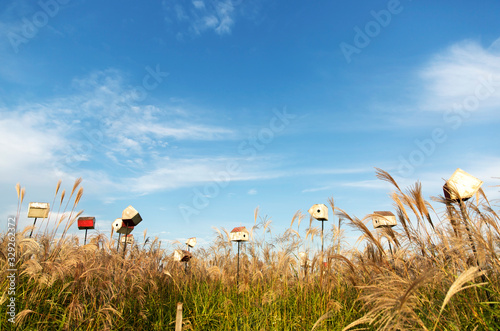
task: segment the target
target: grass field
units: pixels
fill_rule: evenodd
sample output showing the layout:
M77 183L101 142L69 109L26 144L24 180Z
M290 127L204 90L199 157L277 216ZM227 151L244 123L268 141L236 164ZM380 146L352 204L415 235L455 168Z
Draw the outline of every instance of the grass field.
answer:
M186 270L183 264L173 261L172 252L180 243L166 249L160 247L159 239L149 239L129 247L124 257L122 249L117 253L116 241L100 233L90 236L85 246L67 232L80 214L76 209L83 192L76 181L68 198L58 183L54 198L59 204L59 229L36 228L33 238L29 238L31 226L16 234L16 324L7 321L9 236L3 233L0 238L1 330L117 330L174 330L177 302L183 303L183 330L417 330L500 330L500 237L499 216L481 189L477 197L461 203L446 204L444 197L434 197L435 202L442 204L443 213L438 214L422 196L420 183L402 190L387 172L377 170L378 177L395 185L392 195L398 226L380 231L369 230L366 225L371 219L371 215L358 219L334 205L333 198L328 201L341 221L328 223L324 239L325 247L324 255L314 249L321 235L320 224L297 211L287 232L279 234L271 232L270 221L256 212L251 241L241 246L240 275L236 280L237 257L235 244L228 241L228 230L216 228L217 237L210 246L194 249L194 256ZM352 249L344 242L343 231L347 226L359 231L362 249ZM22 205L24 191L18 186L19 210ZM299 250L307 253L310 261L300 261ZM62 229L64 234L55 236Z

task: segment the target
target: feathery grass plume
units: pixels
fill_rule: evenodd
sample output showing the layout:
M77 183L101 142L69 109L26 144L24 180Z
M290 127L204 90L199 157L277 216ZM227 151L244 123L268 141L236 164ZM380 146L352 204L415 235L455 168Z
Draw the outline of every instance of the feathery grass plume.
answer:
M82 178L80 177L76 179L73 186L70 196L64 209L64 211L66 211L68 206L69 202L71 199L75 191L82 181ZM61 200L62 202L62 199Z
M81 187L78 191L76 196L75 199L74 203L74 207L78 204L83 194L83 188Z
M339 208L336 209L339 211L340 216L350 221L350 225L355 228L359 229L366 237L366 238L378 248L381 254L386 255L386 254L379 240L376 239L371 232L366 226L363 221L367 218L365 217L362 221L355 217L352 217L349 215L343 210Z
M52 209L54 206L55 200L59 191L62 180L60 179L57 184L52 204L49 206L52 206L52 208L50 208L49 214L46 225L44 232L45 233L46 233L48 225L50 222L50 221L52 214Z
M390 183L397 188L397 190L401 193L403 193L399 187L397 183L391 175L387 172L379 168L375 167L376 171L376 177L379 179Z
M468 288L475 287L487 284L488 283L479 283L463 286L464 284L472 281L476 278L485 275L486 271L482 271L477 267L471 267L461 274L453 283L450 287L446 295L440 310L438 317L435 322L433 330L435 330L443 311L445 307L453 296L457 293Z
M410 193L412 196L415 202L415 204L422 217L423 218L425 214L425 216L432 227L434 231L436 229L435 228L429 213L426 202L425 201L422 196L422 186L421 184L418 180L413 187L414 188L410 188Z

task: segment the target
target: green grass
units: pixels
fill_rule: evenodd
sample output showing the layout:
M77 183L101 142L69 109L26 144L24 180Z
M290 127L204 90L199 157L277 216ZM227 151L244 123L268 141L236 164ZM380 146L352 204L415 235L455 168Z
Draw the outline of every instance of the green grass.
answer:
M216 229L216 239L209 247L197 248L186 272L183 265L172 258L172 247L161 248L157 238L128 248L126 256L116 252L116 242L98 233L90 236L87 246L82 246L76 238L65 234L75 221L79 214L74 211L83 191L79 190L71 211L66 212L72 193L57 224L66 224L64 234L56 239L54 229L37 228L34 238L27 238L31 226L16 235L16 256L18 275L16 290L17 315L15 324L8 322L6 312L8 300L7 289L7 234L0 236L0 310L0 330L174 330L177 303L182 302L184 330L322 330L364 329L369 330L500 330L500 236L499 217L481 191L481 199L466 201L464 215L455 204L431 217L432 206L421 197L421 188L417 184L404 194L394 182L396 190L392 193L398 218L398 227L380 232L372 231L365 227L371 216L359 219L336 207L332 198L329 203L341 221L326 230L324 257L313 249L320 235L316 222L299 231L304 215L297 211L288 230L281 234L271 234L269 218L259 218L256 210L251 242L241 246L239 287L236 278L237 263L235 246L229 242L227 229ZM362 234L360 249L349 248L344 242L343 232L347 224ZM306 251L310 257L306 268L299 267L298 251ZM393 182L389 174L379 170L377 174L381 179ZM22 206L23 191L18 189L19 205ZM327 267L321 273L321 260L328 261ZM436 201L446 203L441 196ZM389 241L393 251L387 250ZM78 182L72 188L75 193Z

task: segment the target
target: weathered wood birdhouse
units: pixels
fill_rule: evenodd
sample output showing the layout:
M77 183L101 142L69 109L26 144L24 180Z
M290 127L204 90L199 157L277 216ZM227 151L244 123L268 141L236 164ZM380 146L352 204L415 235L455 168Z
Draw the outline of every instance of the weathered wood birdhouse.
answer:
M123 210L122 215L122 219L127 225L136 226L142 221L142 218L138 212L131 205L129 206Z
M28 218L47 218L50 208L49 203L29 202Z
M121 219L116 219L112 224L112 226L115 232L122 234L128 234L133 231L134 227L135 226L128 225Z
M372 220L374 228L391 227L397 226L397 222L396 217L392 212L388 211L376 211L373 213Z
M443 188L445 198L452 201L467 200L473 196L479 189L483 183L482 181L473 176L458 168L444 185Z
M239 227L235 227L230 233L230 240L233 241L239 242L244 241L248 241L249 239L249 231L243 226Z
M189 262L192 257L192 255L189 251L178 249L174 251L174 261L181 262Z
M79 231L80 230L94 229L95 227L95 217L79 217L77 223Z
M126 241L127 245L133 245L134 243L134 238L133 234L128 234L123 236L122 235L121 240L120 238L122 244L125 244Z
M316 204L312 206L308 211L314 218L320 221L328 221L328 208L326 205L322 204Z
M188 239L187 238L186 245L192 248L195 247L196 243L196 237L193 237Z

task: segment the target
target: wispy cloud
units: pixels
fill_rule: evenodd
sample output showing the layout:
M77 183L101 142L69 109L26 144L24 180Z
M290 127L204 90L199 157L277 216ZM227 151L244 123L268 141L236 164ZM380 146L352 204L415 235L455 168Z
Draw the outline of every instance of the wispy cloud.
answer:
M173 1L168 1L164 0L163 7L167 16L166 21L172 24L179 26L179 35L183 35L186 31L194 35L199 35L207 31L212 31L219 35L226 35L231 33L238 15L242 12L241 7L249 3L239 0L203 0L183 1L179 0Z
M484 47L477 42L468 40L457 43L437 54L424 66L420 72L421 77L426 87L422 99L422 109L426 110L441 111L456 107L474 108L470 111L479 111L496 110L500 105L500 52L500 38L489 47Z
M142 173L153 173L158 170L158 161L168 159L169 145L183 142L234 139L234 132L229 128L207 124L186 106L184 108L167 104L160 106L145 105L135 101L133 91L127 84L122 73L116 70L107 70L92 73L86 77L74 80L72 93L35 102L27 102L8 107L0 108L0 129L2 136L0 143L0 152L4 157L0 158L0 183L9 185L21 180L33 187L49 186L58 180L71 181L76 174L85 178L86 187L106 195L106 192L115 191L123 185L124 172L130 177L130 171L138 170ZM172 177L190 181L192 174L181 171L177 174L173 171ZM206 168L197 169L188 166L190 160L181 161L176 163L191 170L206 171Z

